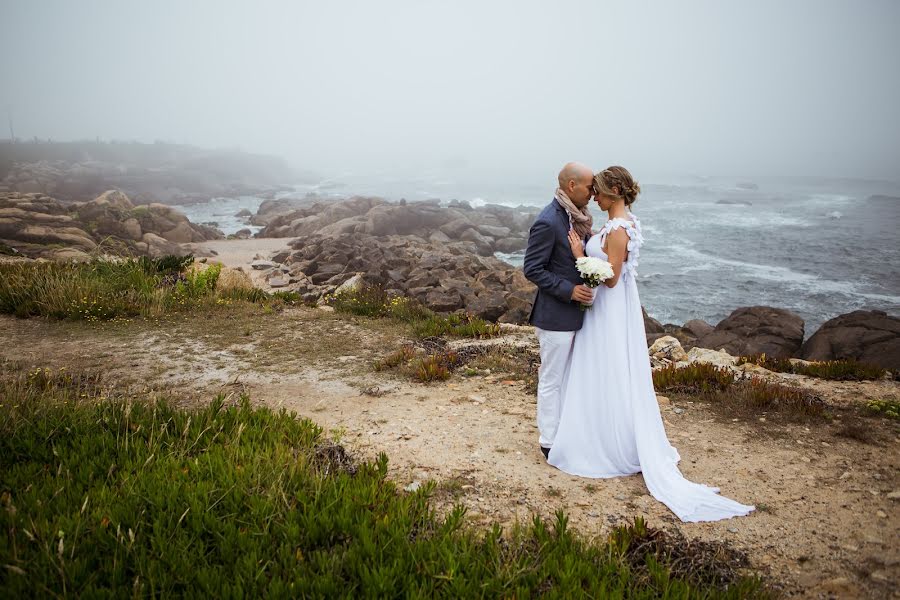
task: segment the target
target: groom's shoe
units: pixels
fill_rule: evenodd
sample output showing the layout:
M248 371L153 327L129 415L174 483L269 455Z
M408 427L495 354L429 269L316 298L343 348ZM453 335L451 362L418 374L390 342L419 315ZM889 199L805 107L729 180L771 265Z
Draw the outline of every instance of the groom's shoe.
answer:
M545 459L548 459L549 455L550 448L545 448L547 447L540 446L540 449Z

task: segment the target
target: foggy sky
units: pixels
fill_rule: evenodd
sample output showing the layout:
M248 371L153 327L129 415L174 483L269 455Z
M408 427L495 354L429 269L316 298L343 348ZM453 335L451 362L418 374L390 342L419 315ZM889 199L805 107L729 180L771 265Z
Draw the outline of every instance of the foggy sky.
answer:
M900 179L900 2L811 0L735 2L391 1L86 1L0 0L0 109L11 109L17 138L163 140L212 147L232 147L284 156L297 166L323 171L388 172L460 164L501 178L553 173L567 160L580 160L597 167L623 163L635 172L722 175L821 175ZM5 113L0 138L9 136Z

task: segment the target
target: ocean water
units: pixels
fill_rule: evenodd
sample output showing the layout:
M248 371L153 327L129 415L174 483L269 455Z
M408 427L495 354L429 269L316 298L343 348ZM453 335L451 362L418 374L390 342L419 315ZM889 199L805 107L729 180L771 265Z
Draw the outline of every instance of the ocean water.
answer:
M643 304L652 316L663 322L680 323L697 318L716 324L737 307L766 304L794 311L804 318L808 337L827 319L857 309L876 309L900 316L900 183L857 180L831 180L807 178L744 179L687 177L666 181L642 183L643 192L631 209L642 223L645 240L638 268L638 284ZM553 186L512 182L461 180L439 175L408 178L344 175L312 185L297 186L294 195L309 193L338 197L359 194L414 201L432 198L466 200L474 205L491 204L545 206L552 198ZM257 211L259 198L220 199L209 204L181 207L193 221L215 221L228 234L248 225L233 216L241 208ZM522 266L522 253L498 256L511 264ZM592 205L596 229L606 217Z
M186 214L191 222L211 225L223 231L226 235L235 233L243 229L249 229L255 235L262 227L249 224L248 217L239 217L235 215L245 208L255 215L264 199L253 196L241 196L231 198L213 198L211 202L187 205L175 205L174 207Z

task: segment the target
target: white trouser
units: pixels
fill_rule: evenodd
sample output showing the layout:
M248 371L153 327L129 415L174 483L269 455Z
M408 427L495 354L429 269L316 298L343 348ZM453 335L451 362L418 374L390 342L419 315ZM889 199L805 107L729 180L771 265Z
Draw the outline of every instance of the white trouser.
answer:
M552 447L559 423L562 407L562 389L569 363L575 335L575 331L551 331L535 328L539 343L541 360L537 396L537 422L539 430L539 444L546 448Z

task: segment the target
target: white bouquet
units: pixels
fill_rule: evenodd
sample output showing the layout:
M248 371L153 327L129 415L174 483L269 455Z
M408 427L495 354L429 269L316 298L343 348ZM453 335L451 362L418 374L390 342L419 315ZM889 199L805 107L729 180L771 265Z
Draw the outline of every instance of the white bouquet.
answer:
M604 281L613 277L614 273L612 266L609 262L596 257L588 257L587 256L576 259L576 267L583 280L585 285L591 288L596 288ZM581 304L582 311L588 308L592 305Z

